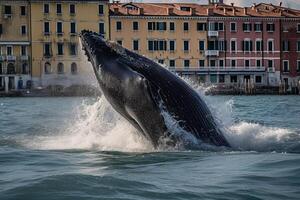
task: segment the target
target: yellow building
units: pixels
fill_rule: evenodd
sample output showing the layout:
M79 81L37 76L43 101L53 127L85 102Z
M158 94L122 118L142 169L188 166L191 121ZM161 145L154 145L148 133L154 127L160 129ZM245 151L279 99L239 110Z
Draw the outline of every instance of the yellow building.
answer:
M205 52L207 45L207 33L206 29L207 19L207 9L203 6L195 4L181 4L143 3L130 3L124 4L116 3L112 3L110 7L110 25L111 39L121 44L127 48L135 51L169 67L171 70L175 68L177 72L183 71L186 74L196 68L207 66Z
M29 6L28 1L24 0L10 1L12 0L1 0L0 3L0 92L7 92L25 88L27 87L29 88L31 84L30 77L30 70L31 66L30 57L31 53L30 44L30 10Z
M32 78L34 86L35 87L45 88L51 85L57 85L65 87L76 85L80 85L89 84L89 80L93 74L91 70L83 61L83 57L80 52L80 48L78 35L82 29L88 29L97 32L103 33L108 39L109 33L108 22L109 18L108 15L109 13L108 0L99 1L101 0L66 0L62 1L58 0L45 1L39 0L31 0L31 5L32 47Z

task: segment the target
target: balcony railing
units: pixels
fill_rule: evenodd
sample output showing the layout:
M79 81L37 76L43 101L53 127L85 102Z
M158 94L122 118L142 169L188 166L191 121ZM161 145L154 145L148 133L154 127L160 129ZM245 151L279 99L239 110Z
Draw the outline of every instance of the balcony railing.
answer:
M16 61L16 56L8 55L6 57L7 61Z
M206 56L219 56L219 50L206 50L205 53Z
M21 61L28 61L29 60L29 56L27 55L23 55L20 57Z
M218 37L219 36L218 31L208 31L208 36L211 37Z
M173 68L175 67L171 67L167 68L171 71L176 72L265 72L265 68L263 67L247 67L241 66L239 67L191 67L187 68L183 67L179 67Z

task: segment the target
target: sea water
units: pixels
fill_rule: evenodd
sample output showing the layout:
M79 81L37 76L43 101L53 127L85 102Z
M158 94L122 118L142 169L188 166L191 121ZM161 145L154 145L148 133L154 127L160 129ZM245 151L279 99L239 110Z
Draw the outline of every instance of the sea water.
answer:
M191 150L180 148L165 148L153 149L150 143L139 134L131 125L112 109L108 102L103 98L0 98L0 200L15 199L30 200L51 199L55 200L64 199L74 200L81 199L214 199L300 199L300 96L203 96L233 148L229 149L207 149Z

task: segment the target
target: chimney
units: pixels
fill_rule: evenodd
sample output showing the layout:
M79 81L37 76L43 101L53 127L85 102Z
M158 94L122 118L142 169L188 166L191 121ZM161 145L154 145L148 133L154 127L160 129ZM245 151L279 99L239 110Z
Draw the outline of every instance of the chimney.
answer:
M224 6L223 10L225 16L226 14L226 8Z
M138 8L138 14L140 15L144 15L144 8Z
M234 7L234 3L231 3L231 6Z
M244 14L245 15L247 15L247 8L245 7L243 8Z
M236 13L235 7L232 8L233 14L235 17L235 11Z
M190 8L190 14L191 16L196 15L196 8Z
M281 3L280 1L279 6L282 7L282 2Z
M213 14L213 9L211 8L207 8L207 15L209 16Z
M120 8L117 7L113 8L114 14L119 14L119 9Z
M174 13L174 8L168 7L167 10L167 15L173 15Z

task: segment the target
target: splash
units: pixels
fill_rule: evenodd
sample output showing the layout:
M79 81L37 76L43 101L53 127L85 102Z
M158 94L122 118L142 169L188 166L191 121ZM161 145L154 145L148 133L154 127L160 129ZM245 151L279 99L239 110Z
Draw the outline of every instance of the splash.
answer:
M92 103L85 101L77 109L76 113L78 113L74 120L70 123L66 129L54 134L50 133L46 136L38 136L30 139L30 141L25 141L26 145L31 148L54 150L79 149L92 150L107 151L142 152L154 150L153 149L150 143L138 133L136 129L133 127L117 113L112 108L105 98L101 97L96 102Z

